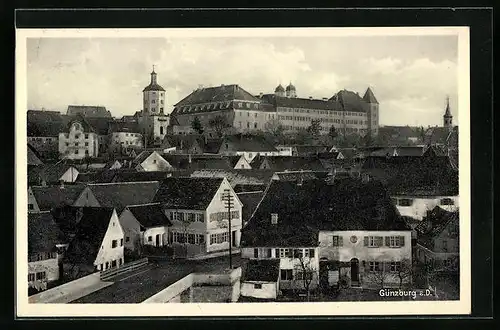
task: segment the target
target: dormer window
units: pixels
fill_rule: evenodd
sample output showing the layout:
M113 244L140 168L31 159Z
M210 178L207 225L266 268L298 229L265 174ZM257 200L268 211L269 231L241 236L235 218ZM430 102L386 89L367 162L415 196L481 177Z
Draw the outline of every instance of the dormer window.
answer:
M273 225L277 225L278 223L278 214L276 213L272 213L271 216L271 224Z

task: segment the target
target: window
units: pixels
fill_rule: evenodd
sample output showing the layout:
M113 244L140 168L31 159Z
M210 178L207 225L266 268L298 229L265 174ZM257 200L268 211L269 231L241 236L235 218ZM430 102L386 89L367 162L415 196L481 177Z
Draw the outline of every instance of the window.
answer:
M401 198L403 199L399 199L399 206L402 206L407 207L412 206L413 202L413 200L408 198Z
M105 265L105 269L108 269L109 267L109 262L106 262Z
M34 205L32 204L28 204L28 208L29 210L33 210L34 209Z
M152 236L148 236L148 242L152 242Z
M380 262L372 261L370 261L369 264L369 270L372 272L376 271L380 271L381 270L380 266Z
M284 248L280 249L279 250L279 258L287 258L291 257L291 250L287 248L283 249Z
M125 242L129 242L130 241L130 237L128 236L125 238Z
M69 143L67 141L66 144L67 148L69 145Z
M120 246L123 246L123 239L124 238L120 239Z
M90 144L87 142L85 142L85 146L88 146Z
M87 134L85 134L84 137L86 139L88 139L89 135Z
M112 260L111 265L111 267L116 267L117 265L117 261L116 260Z
M34 281L35 281L35 275L34 273L30 273L29 275L28 273L28 280L29 282Z
M259 254L258 253L258 249L256 248L254 248L254 258L258 258Z
M78 135L77 133L75 136L75 139L79 139L80 137L79 133Z
M274 213L272 213L271 216L271 224L276 225L278 222L278 214Z
M155 100L153 98L152 103L155 104Z
M390 265L390 271L392 272L396 272L400 271L401 267L401 262L391 262Z
M152 109L151 107L151 111L154 112L157 110L153 107Z
M449 198L444 198L440 200L440 205L453 205L455 204L453 199Z
M303 256L303 249L294 249L293 254L294 258L302 258Z
M256 123L254 123L254 128L257 129L258 128L258 124Z
M77 148L74 153L75 154L79 154L79 150Z
M280 279L283 280L288 280L288 281L293 279L293 270L291 269L283 269L281 270L280 271Z
M262 284L256 284L258 283L254 284L254 289L262 289Z
M378 247L382 246L383 241L383 237L381 236L365 236L364 241L364 246L373 247Z
M119 262L119 266L121 266L123 262L121 258L117 261Z
M332 246L340 247L343 246L343 237L341 236L333 236L332 239Z
M196 239L195 234L188 234L188 243L191 244L195 244Z
M112 240L112 248L116 248L117 246L117 240Z
M45 280L46 278L46 272L37 272L36 275L36 280Z

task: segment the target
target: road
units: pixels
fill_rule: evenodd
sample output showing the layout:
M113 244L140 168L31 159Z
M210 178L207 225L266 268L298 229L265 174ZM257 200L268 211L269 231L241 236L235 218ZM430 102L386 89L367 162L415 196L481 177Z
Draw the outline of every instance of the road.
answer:
M159 292L180 279L193 272L219 272L229 268L228 256L221 257L203 260L190 261L186 260L171 260L158 262L158 265L150 264L146 268L124 274L113 279L114 284L76 300L70 303L139 303ZM238 267L241 263L241 257L233 255L233 267Z

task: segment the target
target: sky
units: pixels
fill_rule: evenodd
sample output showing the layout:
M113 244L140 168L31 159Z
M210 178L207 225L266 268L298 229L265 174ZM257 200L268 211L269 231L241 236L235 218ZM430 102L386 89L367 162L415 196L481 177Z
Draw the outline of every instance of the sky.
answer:
M458 36L438 36L393 36L305 37L283 36L279 37L135 38L28 38L27 43L27 83L28 109L56 110L65 113L68 105L103 105L116 117L133 114L142 108L142 89L149 84L153 64L158 75L158 83L166 89L166 112L170 112L175 104L201 85L205 87L222 85L237 84L252 94L272 93L279 83L286 87L291 81L296 88L298 97L329 98L342 89L352 90L362 95L370 86L379 102L380 125L441 126L448 95L454 123L458 124Z

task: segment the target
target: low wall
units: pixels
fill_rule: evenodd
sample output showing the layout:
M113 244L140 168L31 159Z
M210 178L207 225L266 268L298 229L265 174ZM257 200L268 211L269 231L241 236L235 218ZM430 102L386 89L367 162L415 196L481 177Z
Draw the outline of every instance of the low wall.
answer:
M193 273L186 276L141 303L171 303L180 302L180 296L188 289L191 302L220 302L228 300L237 301L239 296L241 272L241 268L237 268L229 273L223 274L213 274Z
M28 299L29 303L67 303L73 301L105 287L114 284L111 282L102 282L100 279L100 273L97 272L92 274L70 282L58 286L53 288L31 296Z

